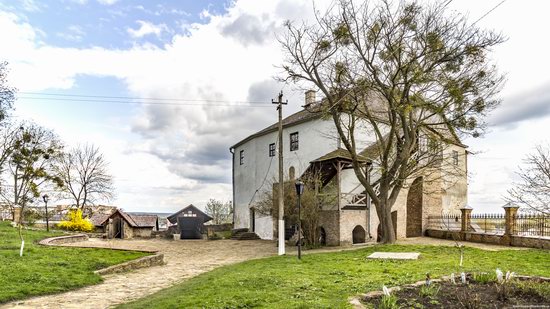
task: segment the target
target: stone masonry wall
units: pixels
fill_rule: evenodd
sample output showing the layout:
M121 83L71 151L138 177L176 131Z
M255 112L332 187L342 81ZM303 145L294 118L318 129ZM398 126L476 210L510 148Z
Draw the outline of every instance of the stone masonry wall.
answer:
M339 214L337 210L324 210L320 212L319 221L319 226L325 230L326 234L326 241L327 245L332 246L336 246L340 245L340 227Z
M353 229L358 225L362 227L365 231L365 237L368 242L367 219L367 210L340 210L340 245L351 245L353 242Z

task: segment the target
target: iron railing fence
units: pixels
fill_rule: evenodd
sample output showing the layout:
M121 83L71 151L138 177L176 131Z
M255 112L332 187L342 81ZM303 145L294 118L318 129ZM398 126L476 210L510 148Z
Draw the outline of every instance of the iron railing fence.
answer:
M444 230L455 231L461 231L461 214L454 214L448 213L450 214L446 214L431 216L428 217L428 229Z
M513 217L513 228L512 228L514 235L525 236L546 237L550 237L550 216L543 214L518 214Z
M474 231L480 233L496 235L503 235L505 231L505 214L492 214L472 214L470 217L470 228Z

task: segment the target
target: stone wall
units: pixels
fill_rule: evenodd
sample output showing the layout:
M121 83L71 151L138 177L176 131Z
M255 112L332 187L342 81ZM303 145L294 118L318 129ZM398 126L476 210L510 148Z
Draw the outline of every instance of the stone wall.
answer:
M437 238L455 240L502 245L521 247L526 247L546 249L550 249L550 238L541 238L507 235L493 235L489 234L468 232L450 231L428 229L426 232L426 236Z
M160 265L164 265L164 259L163 261L164 255L162 254L156 254L147 256L134 260L115 265L102 269L95 271L94 273L102 275L117 273L124 272L131 270L148 267Z
M339 212L336 210L322 210L319 214L319 226L325 230L326 234L326 244L330 246L336 246L340 245L340 227Z
M47 238L40 241L39 240L39 244L44 245L60 245L64 244L77 242L86 241L88 240L88 236L84 234L75 234L73 235L59 236L57 237Z
M340 210L340 245L351 245L353 242L353 229L358 225L362 227L366 232L366 240L368 240L367 221L367 210Z

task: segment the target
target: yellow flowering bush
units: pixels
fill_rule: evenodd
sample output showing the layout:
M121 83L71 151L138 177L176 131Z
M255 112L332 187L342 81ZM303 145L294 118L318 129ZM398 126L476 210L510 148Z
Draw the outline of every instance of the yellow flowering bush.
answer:
M82 211L79 209L75 210L72 210L68 213L66 221L61 221L58 225L59 228L71 231L76 231L89 232L93 231L94 227L92 223L89 219L83 217Z

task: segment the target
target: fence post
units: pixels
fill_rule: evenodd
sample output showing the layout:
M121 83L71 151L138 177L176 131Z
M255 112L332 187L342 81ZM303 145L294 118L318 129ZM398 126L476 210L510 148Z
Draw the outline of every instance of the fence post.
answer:
M519 206L515 205L510 202L506 204L503 207L505 211L505 228L504 235L509 236L511 236L515 234L516 217Z
M468 232L470 226L471 214L473 208L467 205L466 205L460 209L461 211L461 237L464 241L466 237L466 232Z

